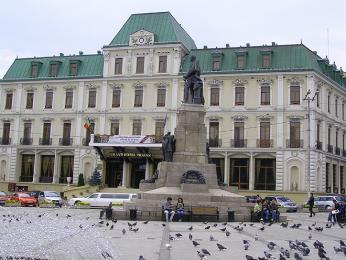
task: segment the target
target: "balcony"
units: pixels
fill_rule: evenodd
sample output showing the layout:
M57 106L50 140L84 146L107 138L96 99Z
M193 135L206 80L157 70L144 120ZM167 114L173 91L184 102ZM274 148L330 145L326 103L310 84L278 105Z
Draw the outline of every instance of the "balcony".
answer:
M303 140L301 139L287 139L286 142L286 148L303 148Z
M31 138L27 138L25 137L20 139L20 144L23 145L32 145L33 139Z
M316 149L318 150L322 150L322 142L318 141L316 141Z
M328 148L328 153L333 153L333 145L328 144L327 150Z
M83 138L82 141L82 145L85 146L89 146L90 138Z
M339 147L335 147L335 153L336 155L340 155L340 153L341 151Z
M3 145L10 145L11 143L11 138L5 137L7 138L0 138L0 144Z
M271 139L257 139L256 146L258 148L272 148L273 146L273 140Z
M222 139L211 139L207 140L208 143L209 145L209 147L221 147L222 145Z
M346 150L343 150L343 157L346 157Z
M73 138L59 138L59 145L62 146L71 146L73 142Z
M40 138L39 141L39 145L51 145L52 143L52 138Z
M246 148L247 146L247 139L231 139L231 147L236 148Z
M39 182L42 183L52 183L53 181L53 177L41 176L39 178Z
M337 188L339 187L334 187L333 189L333 193L337 194L339 189Z
M19 181L22 182L33 182L33 176L20 176Z

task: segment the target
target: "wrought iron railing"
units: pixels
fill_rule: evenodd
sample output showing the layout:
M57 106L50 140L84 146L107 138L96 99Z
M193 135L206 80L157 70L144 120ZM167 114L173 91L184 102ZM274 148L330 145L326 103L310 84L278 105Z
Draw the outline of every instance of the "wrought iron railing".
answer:
M246 148L247 146L247 139L231 139L231 147L236 148Z
M33 139L32 138L28 138L24 137L20 139L20 144L23 145L32 145Z
M287 139L286 142L286 147L289 148L303 148L303 140L301 139Z
M62 146L71 146L73 142L73 138L59 138L59 145Z
M272 148L273 146L273 140L271 139L257 139L256 146L258 148Z
M40 138L39 141L39 145L51 145L52 143L52 138Z

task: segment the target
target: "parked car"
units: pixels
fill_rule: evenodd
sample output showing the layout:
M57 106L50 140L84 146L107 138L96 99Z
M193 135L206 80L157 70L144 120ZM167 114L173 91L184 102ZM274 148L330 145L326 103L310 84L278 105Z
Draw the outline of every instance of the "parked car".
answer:
M29 194L37 199L38 199L39 195L41 191L31 191L27 193Z
M109 205L111 201L113 205L121 204L121 206L124 202L128 202L132 200L137 198L137 194L121 193L94 193L86 197L74 198L70 199L69 202L70 205L74 205L78 203L79 202L85 202L90 203L91 208L92 207L105 207Z
M42 202L43 201L51 202L55 203L56 206L60 206L61 207L63 203L63 201L61 197L59 192L51 191L43 191L39 192L38 200L38 204Z
M27 193L21 193L17 192L19 193L15 193L11 196L11 200L15 200L21 203L22 206L32 206L36 207L37 206L37 202L36 198Z
M10 195L9 197L5 192L0 191L0 205L4 205L5 203L5 201L10 199Z
M258 199L259 198L255 195L247 195L246 197L245 195L246 201L246 202L251 203L256 203Z
M333 199L336 199L337 202L340 203L344 204L345 202L343 197L338 195L322 195L324 196L319 196L315 197L315 205L318 209L323 210L328 210L334 207Z
M265 199L266 200L272 201L275 198L277 202L277 204L287 212L297 212L298 208L297 204L288 198L287 197L279 196L266 196Z

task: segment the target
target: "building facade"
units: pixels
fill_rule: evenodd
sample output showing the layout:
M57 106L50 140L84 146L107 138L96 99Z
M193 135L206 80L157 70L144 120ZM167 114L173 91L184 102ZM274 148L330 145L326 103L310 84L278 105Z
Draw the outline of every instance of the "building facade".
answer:
M0 83L0 180L5 182L30 183L52 183L65 185L68 176L72 178L75 185L81 172L87 180L97 165L101 165L105 184L111 187L119 186L137 188L141 179L151 176L162 157L156 150L150 158L128 158L110 153L106 156L88 145L91 137L121 135L153 135L157 141L167 131L174 132L177 111L183 99L183 75L188 69L190 57L195 54L200 63L204 85L205 108L207 112L205 122L207 129L211 160L216 164L219 181L242 190L312 191L336 193L345 193L346 131L345 105L346 99L346 81L343 71L302 44L253 46L214 48L197 49L193 40L169 12L132 15L110 43L95 55L79 55L16 59ZM114 147L114 152L125 152L127 147Z

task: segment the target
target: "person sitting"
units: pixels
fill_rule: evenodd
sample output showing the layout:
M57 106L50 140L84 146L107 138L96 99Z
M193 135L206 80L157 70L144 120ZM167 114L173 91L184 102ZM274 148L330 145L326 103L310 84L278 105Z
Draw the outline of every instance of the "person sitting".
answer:
M178 203L177 201L176 209L179 223L180 222L181 222L184 215L184 205L183 200L182 198L178 198Z
M262 214L262 209L261 200L257 200L253 210L253 213L256 218L256 222L257 221L261 218Z
M340 205L335 198L334 200L333 198L333 205L332 209L329 213L328 218L328 222L332 222L332 219L334 224L337 222L337 215L340 213L339 208L340 210Z
M166 222L171 221L172 221L175 213L173 209L172 198L170 197L168 197L166 202L163 207L164 213L166 216Z
M270 209L272 216L272 221L274 222L278 222L279 220L279 216L278 205L276 199L273 199L270 204Z
M262 200L262 216L261 220L268 221L269 219L270 210L269 209L269 204L267 200Z

